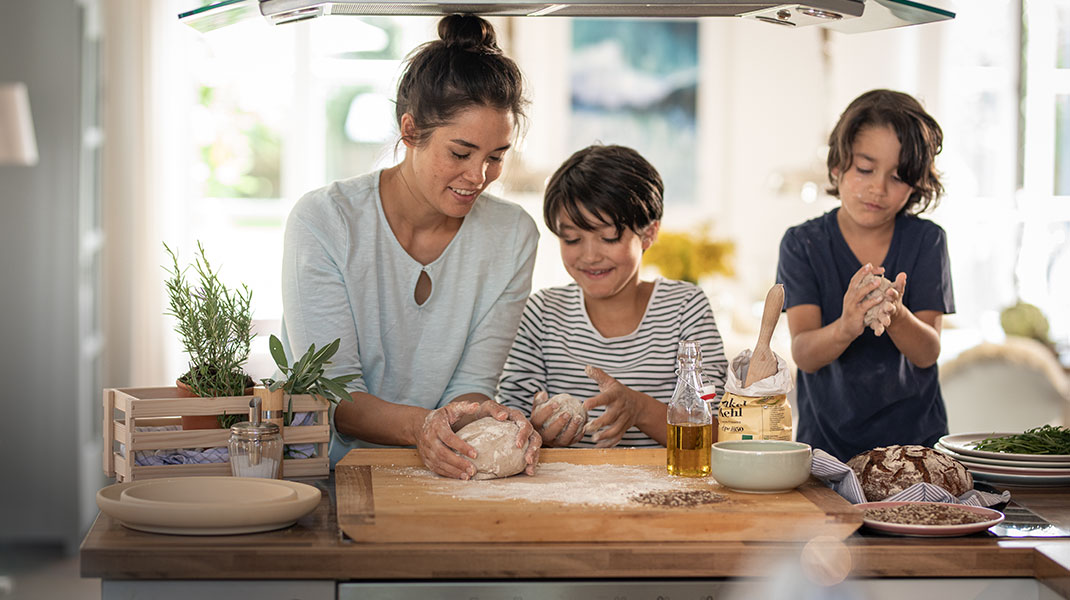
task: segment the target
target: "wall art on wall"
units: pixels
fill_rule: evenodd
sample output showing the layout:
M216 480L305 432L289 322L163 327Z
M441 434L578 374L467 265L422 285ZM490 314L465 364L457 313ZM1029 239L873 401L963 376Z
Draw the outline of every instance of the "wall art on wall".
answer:
M570 73L571 95L571 121L568 134L570 153L592 143L619 144L635 148L658 169L665 183L665 198L667 206L695 203L697 143L696 102L698 75L698 27L695 21L596 19L576 19L573 23Z

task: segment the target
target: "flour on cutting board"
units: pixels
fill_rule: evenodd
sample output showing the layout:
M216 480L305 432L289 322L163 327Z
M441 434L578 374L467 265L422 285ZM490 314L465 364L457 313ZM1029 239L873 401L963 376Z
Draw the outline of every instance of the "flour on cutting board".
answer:
M559 462L539 464L536 476L518 475L504 479L464 481L438 476L424 468L410 467L375 467L407 477L419 478L427 482L420 492L451 496L460 499L485 500L517 500L605 506L634 506L638 497L644 494L692 490L703 491L706 498L710 497L709 491L717 489L713 478L689 479L671 477L661 469L633 466L607 465L581 465Z

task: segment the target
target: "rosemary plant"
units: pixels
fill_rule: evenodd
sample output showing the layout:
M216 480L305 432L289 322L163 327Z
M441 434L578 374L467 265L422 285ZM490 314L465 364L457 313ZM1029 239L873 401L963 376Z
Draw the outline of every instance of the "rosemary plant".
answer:
M230 290L219 280L218 271L212 269L202 245L198 242L199 255L193 265L198 282L195 286L186 278L186 270L179 267L177 255L165 243L164 247L171 257L173 265L166 284L170 302L170 312L164 313L176 318L175 332L179 335L189 360L189 371L179 379L189 386L193 393L202 397L227 396L241 396L254 382L244 370L244 364L248 360L252 340L256 335L252 333L251 290L243 284L240 290Z

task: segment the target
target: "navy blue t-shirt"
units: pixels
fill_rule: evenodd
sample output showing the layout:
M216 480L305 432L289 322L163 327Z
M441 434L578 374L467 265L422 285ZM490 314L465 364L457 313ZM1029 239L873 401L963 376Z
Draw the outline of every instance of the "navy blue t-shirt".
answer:
M879 337L868 327L834 361L811 374L797 371L798 440L822 449L842 460L876 447L894 444L918 444L932 446L947 430L946 412L939 386L937 365L920 369L905 358L886 333ZM776 281L784 284L786 308L813 303L820 308L823 327L840 317L849 280L862 266L842 236L837 219L838 208L786 231L781 243ZM910 215L897 216L892 240L883 264L886 277L893 280L900 271L908 274L903 305L912 312L935 310L947 314L955 312L945 232L937 224Z

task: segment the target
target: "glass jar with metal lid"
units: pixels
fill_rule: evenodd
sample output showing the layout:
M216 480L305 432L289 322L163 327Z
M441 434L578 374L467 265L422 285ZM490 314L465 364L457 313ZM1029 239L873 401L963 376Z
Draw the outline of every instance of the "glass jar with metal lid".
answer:
M246 422L240 422L232 426L228 445L232 475L240 477L279 478L281 471L283 443L280 427L273 423L262 421L261 399L257 397L250 401L250 419Z

